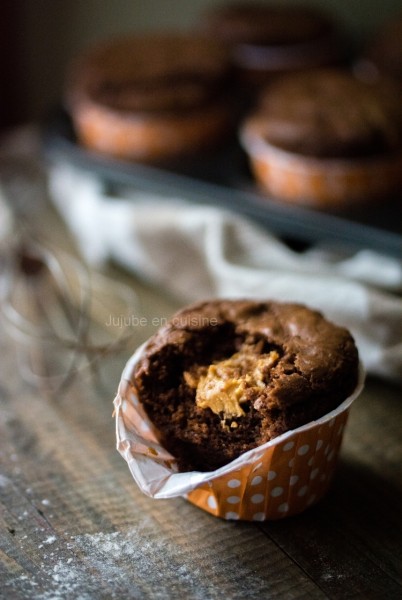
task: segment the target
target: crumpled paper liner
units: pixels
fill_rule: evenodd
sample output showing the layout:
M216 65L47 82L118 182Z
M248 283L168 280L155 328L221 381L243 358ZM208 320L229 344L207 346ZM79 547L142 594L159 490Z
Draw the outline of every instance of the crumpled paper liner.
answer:
M128 362L123 372L117 395L114 401L116 425L117 449L127 462L134 479L144 493L154 498L170 498L182 496L203 510L221 518L262 521L278 519L299 513L317 502L327 491L333 475L351 404L363 390L364 372L361 366L358 384L353 394L336 409L319 419L282 435L267 443L243 454L230 463L212 472L178 472L175 460L158 442L155 430L140 404L131 380L134 369L143 352L144 344L135 353Z
M357 159L319 158L300 155L283 150L268 143L260 132L258 122L251 119L241 127L241 142L249 157L250 165L256 179L265 190L276 197L291 203L310 205L319 208L336 208L388 197L402 188L402 153L397 153L378 157Z

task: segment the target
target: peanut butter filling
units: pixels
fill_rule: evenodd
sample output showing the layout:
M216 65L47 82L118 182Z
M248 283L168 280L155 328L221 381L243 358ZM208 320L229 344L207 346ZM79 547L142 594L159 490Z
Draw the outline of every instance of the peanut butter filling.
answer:
M240 351L227 359L212 364L207 367L200 367L196 373L184 373L185 382L191 387L196 389L196 405L204 410L208 408L222 417L222 423L233 419L240 418L246 414L241 406L249 400L248 390L265 387L269 371L279 358L279 354L275 351L257 356L246 351ZM235 429L238 425L234 420L230 426Z

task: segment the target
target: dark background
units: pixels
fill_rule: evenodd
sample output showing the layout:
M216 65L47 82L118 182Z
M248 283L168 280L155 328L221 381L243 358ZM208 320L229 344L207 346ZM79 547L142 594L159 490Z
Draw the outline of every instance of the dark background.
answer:
M84 47L99 39L126 32L166 28L186 28L194 25L202 12L211 7L227 3L227 0L1 0L0 23L0 127L4 128L22 122L38 119L59 101L66 67L71 57ZM357 47L385 20L402 11L402 0L310 0L311 4L320 6L337 15L351 35Z

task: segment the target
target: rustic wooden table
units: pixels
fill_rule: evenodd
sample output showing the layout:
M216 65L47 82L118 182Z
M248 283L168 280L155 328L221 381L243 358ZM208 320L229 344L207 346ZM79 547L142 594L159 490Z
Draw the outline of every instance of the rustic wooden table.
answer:
M158 501L147 498L136 488L126 464L116 452L112 402L127 355L118 353L104 361L99 378L82 369L62 394L55 394L23 381L16 362L15 345L1 324L0 337L0 509L0 597L5 599L70 600L139 598L238 599L270 598L287 599L334 598L394 599L402 597L401 530L402 403L399 390L380 380L368 380L366 389L353 406L341 454L338 471L329 494L320 503L299 516L275 522L259 523L227 522L202 512L182 499ZM145 317L169 315L176 306L157 292L133 280ZM145 338L150 333L145 328L140 334Z

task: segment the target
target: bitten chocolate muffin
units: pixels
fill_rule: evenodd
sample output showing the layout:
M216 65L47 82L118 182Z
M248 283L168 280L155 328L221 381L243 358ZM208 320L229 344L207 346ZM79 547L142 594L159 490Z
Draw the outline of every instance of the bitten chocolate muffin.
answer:
M260 445L285 432L325 415L349 396L356 386L358 374L358 354L353 339L347 330L329 322L319 313L297 304L285 304L267 301L231 300L216 300L196 304L179 312L150 339L135 370L132 382L147 413L159 433L160 443L177 458L180 470L213 470L229 462L248 450Z
M76 60L71 67L66 85L65 102L74 124L79 141L89 148L115 156L152 162L184 155L219 142L229 129L232 117L229 104L231 68L227 51L219 42L208 40L196 35L173 33L153 33L112 40L91 48Z

